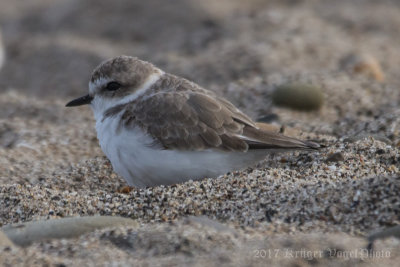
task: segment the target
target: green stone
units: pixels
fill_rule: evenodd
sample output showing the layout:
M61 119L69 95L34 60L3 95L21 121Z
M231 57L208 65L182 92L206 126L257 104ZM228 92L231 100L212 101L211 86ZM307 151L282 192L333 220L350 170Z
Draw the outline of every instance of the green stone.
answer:
M296 83L287 83L289 84L284 84L277 87L272 96L272 100L275 105L288 107L296 110L309 111L317 110L321 108L323 104L323 94L321 88L310 84Z

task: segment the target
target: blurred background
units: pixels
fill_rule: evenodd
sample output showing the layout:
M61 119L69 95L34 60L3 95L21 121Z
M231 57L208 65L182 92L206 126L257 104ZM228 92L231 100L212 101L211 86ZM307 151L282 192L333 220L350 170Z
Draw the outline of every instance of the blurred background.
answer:
M379 63L384 70L386 80L397 82L400 59L398 48L400 33L399 1L347 0L330 1L306 0L286 0L282 1L264 0L223 0L219 1L171 0L167 2L162 0L139 1L117 0L112 2L104 0L68 0L58 1L44 0L14 1L0 0L0 21L8 59L0 75L0 88L17 90L29 95L70 99L85 92L90 74L94 67L107 58L123 54L135 56L147 60L168 71L198 82L202 86L219 91L238 104L245 98L259 98L259 94L267 92L273 84L279 84L288 79L300 79L303 75L309 80L316 74L328 74L330 78L338 72L347 70L342 64L348 56L362 57L366 55ZM254 116L268 111L268 105L260 105L249 110Z

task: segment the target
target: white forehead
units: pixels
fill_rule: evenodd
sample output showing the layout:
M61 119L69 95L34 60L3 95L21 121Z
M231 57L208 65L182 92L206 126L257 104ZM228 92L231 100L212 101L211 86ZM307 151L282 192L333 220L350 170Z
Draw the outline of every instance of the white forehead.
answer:
M94 95L99 89L99 88L103 88L105 85L111 81L111 79L107 77L101 77L93 81L90 81L89 84L89 93L90 95Z

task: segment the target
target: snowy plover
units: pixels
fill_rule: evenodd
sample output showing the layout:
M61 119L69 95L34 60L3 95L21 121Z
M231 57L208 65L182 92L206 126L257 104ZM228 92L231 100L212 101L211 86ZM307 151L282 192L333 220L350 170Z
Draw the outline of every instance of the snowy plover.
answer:
M95 115L97 135L102 149L111 162L114 170L125 178L129 185L139 187L171 184L208 177L215 177L230 171L244 168L261 160L271 151L294 149L315 149L320 146L314 142L303 141L260 129L257 124L228 101L190 81L164 72L151 64L133 57L122 56L103 62L94 70L89 85L89 94L68 103L67 107L90 104Z

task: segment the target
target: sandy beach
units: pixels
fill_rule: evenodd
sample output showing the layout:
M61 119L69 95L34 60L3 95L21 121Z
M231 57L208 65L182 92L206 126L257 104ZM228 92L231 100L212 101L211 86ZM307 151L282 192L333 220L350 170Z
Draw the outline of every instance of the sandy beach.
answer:
M312 1L238 1L193 1L174 0L166 4L163 0L141 1L116 0L64 1L34 0L28 3L2 0L0 4L0 25L6 54L0 77L0 228L0 266L310 266L396 266L400 259L399 232L374 241L372 250L367 250L368 236L400 224L400 180L399 173L400 151L400 52L400 4L396 1ZM271 128L290 136L320 142L325 147L317 151L297 151L266 155L265 160L247 169L228 173L216 179L207 178L175 185L120 191L127 183L114 172L98 143L93 115L89 107L65 108L67 102L86 93L91 72L103 60L123 54L135 56L153 63L168 72L190 79L228 99L252 118L268 123ZM36 222L40 233L48 234L42 221L88 216L111 216L131 219L129 225L108 222L92 228L78 220L59 238L39 238L24 245L18 244L9 235L29 227L23 223ZM306 92L314 102L313 94L320 93L324 97L319 109L307 111L277 105L273 97L280 85L306 85L316 90ZM288 93L284 98L289 100L297 97Z

